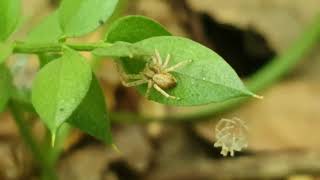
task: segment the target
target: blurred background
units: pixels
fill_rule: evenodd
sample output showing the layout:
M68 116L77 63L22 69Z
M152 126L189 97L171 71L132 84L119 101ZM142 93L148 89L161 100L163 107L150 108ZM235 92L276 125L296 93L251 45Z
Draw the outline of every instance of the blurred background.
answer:
M193 117L188 121L183 121L184 118L188 119L191 114L198 113L210 108L206 106L187 108L170 107L146 100L133 88L126 88L121 85L114 62L97 60L88 53L82 54L90 59L103 88L111 116L114 141L121 153L84 134L77 130L72 131L63 146L63 151L56 167L60 180L189 180L234 179L273 179L306 180L320 179L320 45L319 43L306 54L297 67L278 82L258 94L264 96L263 100L252 100L225 112L203 117ZM122 0L112 20L124 15L138 14L150 17L164 25L172 34L190 38L211 48L223 57L237 72L244 79L248 78L277 56L285 53L320 12L320 0L142 0ZM0 180L38 179L39 171L30 153L23 143L13 120L9 112L0 113ZM220 149L212 147L215 141L215 125L219 119L237 117L246 122L249 128L248 135L248 148L232 157L224 157L220 155ZM30 30L59 5L58 0L23 0L24 17L21 29L15 36L22 40ZM32 80L38 68L37 55L13 55L8 63L15 78L15 85L23 89L31 88ZM36 117L30 117L30 125L35 136L41 141L45 135L43 124ZM101 39L108 28L108 24L87 36L74 41L96 42ZM180 123L177 119L165 119L169 116L179 116ZM146 123L141 121L155 118L159 120Z

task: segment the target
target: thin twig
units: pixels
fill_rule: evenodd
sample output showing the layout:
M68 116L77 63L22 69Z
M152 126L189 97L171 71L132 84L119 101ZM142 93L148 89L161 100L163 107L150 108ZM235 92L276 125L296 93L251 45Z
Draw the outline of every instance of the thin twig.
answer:
M260 179L283 178L293 175L299 174L302 175L320 175L320 152L285 152L277 153L275 152L266 154L262 153L258 155L218 160L204 160L194 161L191 163L178 163L174 165L166 167L156 172L151 173L150 179L174 179L174 177L180 177L181 180L184 177L197 177L197 179Z

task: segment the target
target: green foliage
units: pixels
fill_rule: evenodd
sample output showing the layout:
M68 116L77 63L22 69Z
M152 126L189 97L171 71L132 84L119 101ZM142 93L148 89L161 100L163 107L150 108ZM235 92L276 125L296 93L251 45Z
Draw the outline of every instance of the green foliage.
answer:
M25 140L30 147L33 153L39 156L38 161L46 173L52 171L54 166L49 166L33 139L24 120L23 111L37 112L52 133L53 137L57 134L57 130L65 123L81 130L109 144L112 142L110 127L110 122L103 92L96 77L92 71L90 66L86 61L77 51L90 51L94 55L114 58L128 74L139 74L149 67L149 79L152 73L157 73L163 75L159 67L150 68L152 58L155 54L155 50L159 51L162 60L166 59L167 55L171 56L168 67L184 62L189 62L167 73L173 76L174 87L163 87L164 91L180 99L173 99L167 98L151 87L150 99L163 104L182 106L191 106L226 101L227 102L216 109L210 109L210 113L232 106L246 98L242 98L238 101L227 101L231 99L243 96L256 96L245 87L236 73L218 54L200 44L185 38L172 36L165 28L158 23L148 18L141 16L129 16L121 18L111 24L105 37L101 41L93 43L69 43L68 38L82 36L95 30L109 19L116 7L118 0L63 0L59 9L47 17L29 33L25 42L11 42L7 40L15 30L20 19L20 0L0 0L0 112L4 110L10 98L10 109ZM266 69L255 75L249 84L251 89L259 90L277 80L294 66L305 52L309 48L314 44L319 36L320 28L318 20L306 34L285 56L281 57L285 61L274 60ZM33 53L38 55L40 62L40 69L34 81L31 93L31 103L30 103L30 89L13 89L11 74L3 62L13 53ZM137 86L138 91L144 96L146 92L147 84ZM209 111L205 111L201 116L207 116ZM49 156L51 153L42 153ZM134 78L142 78L135 76L130 76Z
M148 50L151 52L157 49L164 59L167 54L171 55L169 67L183 61L193 60L192 62L174 71L174 74L177 79L177 87L169 92L175 96L183 98L179 101L166 99L159 95L159 93L153 93L150 98L162 103L178 105L193 105L204 104L212 102L219 102L240 96L247 96L253 95L244 85L233 69L217 54L210 49L188 39L179 37L166 37L156 37L147 39L136 44Z
M12 44L6 43L0 43L0 64L2 64L11 54L13 49Z
M91 69L89 65L83 57L75 51L66 48L62 57L51 62L46 65L40 70L35 79L32 90L32 103L40 117L49 128L54 136L60 126L70 117L73 112L79 105L87 93L89 89L92 77Z
M12 80L11 75L9 71L4 65L0 65L0 112L2 112L6 106L7 103L11 95L12 89Z
M2 42L6 40L16 28L19 22L20 18L21 3L20 0L1 0L0 3L0 42Z
M180 99L168 99L152 87L149 98L160 103L179 106L191 106L223 101L242 96L255 96L243 84L233 69L218 55L211 50L197 43L187 39L173 36L160 24L146 17L140 16L129 16L118 19L110 25L103 42L82 44L69 43L67 38L82 36L95 30L109 19L116 7L118 0L63 0L58 9L48 16L28 34L25 42L9 44L1 43L0 64L13 52L36 53L40 61L40 69L34 81L31 93L31 102L35 110L51 132L54 139L59 129L65 122L109 144L112 143L110 124L103 92L89 64L77 51L92 51L93 55L115 58L127 73L134 74L139 74L146 68L146 64L151 65L152 56L155 56L155 50L158 50L163 60L170 54L169 68L184 61L188 63L170 72L176 81L176 86L162 89L167 93ZM4 24L4 28L0 28L0 40L4 42L15 29L20 16L20 2L16 0L2 0L0 4L0 24ZM10 74L5 67L0 66L0 110L2 110L10 97L11 79ZM143 96L146 92L146 84L136 87ZM24 102L28 103L28 98L24 98ZM12 97L20 93L17 91ZM13 101L18 100L14 97Z
M158 23L148 18L141 16L128 16L121 18L113 23L110 27L105 39L106 42L111 42L111 43L119 41L129 42L132 43L140 41L151 37L160 36L167 36L171 35L165 28Z
M141 16L128 16L117 21L111 26L106 38L106 42L115 42L119 41L134 42L138 42L129 47L139 47L150 54L154 54L155 49L159 50L164 60L168 53L172 56L169 66L183 61L192 60L192 63L178 69L172 73L177 79L177 86L167 91L169 94L182 98L179 100L174 100L166 98L162 95L154 90L152 90L150 98L151 99L161 103L174 105L185 106L197 105L224 101L235 97L253 95L249 90L247 90L237 75L229 65L218 55L209 49L188 39L176 37L170 37L168 32L159 24L151 20ZM122 58L124 68L130 73L138 73L142 71L145 66L142 61L133 61L129 58ZM97 49L92 53L102 56L107 56L116 51L106 48ZM146 90L146 85L141 85L140 90L144 95ZM135 60L139 60L139 57L133 56ZM154 37L156 36L166 36L164 37Z
M165 91L172 95L181 98L180 100L166 98L162 95L153 89L151 93L150 99L165 104L184 106L199 105L208 103L225 101L232 98L243 96L250 96L254 95L245 87L236 73L221 57L211 50L197 43L185 38L170 36L165 36L161 37L156 37L147 39L134 44L146 50L150 53L154 53L155 49L159 51L163 60L164 60L169 53L171 56L168 66L169 67L184 61L193 61L173 71L172 73L177 80L177 86ZM136 64L131 63L127 63L123 66L131 73L140 73L143 69L139 69ZM146 85L142 85L139 89L144 95L146 90Z
M118 0L63 0L60 6L59 13L60 24L62 29L65 36L70 37L76 37L84 35L95 30L99 26L107 21L107 20L112 14L116 7Z
M85 97L77 108L67 122L74 126L104 142L111 144L112 140L111 141L110 122L108 115L103 93L101 88L95 75L93 76L89 90Z
M38 25L29 33L27 37L26 42L31 43L37 43L41 44L52 43L57 43L59 39L62 35L62 31L59 24L58 14L58 10L56 10L56 11L48 16Z
M114 43L118 43L119 41L124 42L133 43L138 42L145 39L158 36L169 36L171 35L163 26L156 22L146 17L142 16L127 16L122 18L121 18L114 22L110 27L106 35L105 40L107 42ZM138 70L144 67L145 62L141 61L141 57L133 56L133 58L129 58L124 56L121 59L122 64L126 67L131 67L130 71L131 70L136 69ZM106 52L109 52L108 47L103 50L100 48L93 52L97 55L108 56ZM138 47L133 45L129 45L132 47ZM144 49L140 47L139 49ZM132 61L137 60L139 61Z
M38 57L40 62L40 66L41 68L45 66L47 64L55 59L59 59L57 58L61 57L61 54L57 53L42 53L38 54Z

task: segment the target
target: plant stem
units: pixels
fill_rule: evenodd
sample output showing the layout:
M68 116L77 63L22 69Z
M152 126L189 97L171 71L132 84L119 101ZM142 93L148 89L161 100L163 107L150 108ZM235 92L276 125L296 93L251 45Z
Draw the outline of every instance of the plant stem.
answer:
M259 92L280 80L283 76L287 74L294 69L294 68L303 57L303 56L307 54L313 46L319 42L320 38L320 15L315 17L314 21L306 30L296 42L283 54L275 58L268 64L248 79L246 84L249 89L254 92ZM196 112L175 114L162 118L143 117L136 114L124 112L112 112L111 117L112 121L121 122L148 122L156 120L168 122L183 122L192 121L207 120L209 118L222 113L233 108L237 107L241 104L251 99L252 98L239 98L237 99L231 100L221 103L214 104L205 106L202 110Z
M97 48L101 47L105 47L110 45L112 44L101 42L103 43L78 43L80 44L72 43L60 43L40 44L32 44L21 42L16 42L13 47L13 52L15 53L32 54L36 54L48 52L61 52L63 46L68 46L68 47L78 51L91 51Z
M13 116L17 126L20 132L21 136L25 143L29 148L34 157L43 170L42 173L42 179L45 180L56 180L57 178L54 167L52 166L48 163L45 155L35 141L29 128L29 125L27 124L23 115L23 113L19 107L19 105L12 101L11 100L9 106L10 108Z

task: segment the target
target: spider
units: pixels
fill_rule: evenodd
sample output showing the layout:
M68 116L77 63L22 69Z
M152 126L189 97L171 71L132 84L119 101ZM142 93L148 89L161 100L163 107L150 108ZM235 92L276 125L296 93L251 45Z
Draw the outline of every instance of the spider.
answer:
M136 86L147 83L148 84L147 89L145 96L148 98L152 87L160 93L167 98L174 99L179 99L179 98L168 94L165 90L175 87L177 85L177 81L174 76L170 73L178 68L187 64L191 62L191 60L185 61L180 62L168 68L168 66L170 59L170 54L168 54L164 62L163 62L161 57L157 49L155 49L155 55L152 56L152 61L147 62L145 68L138 74L126 74L122 68L122 67L118 65L118 68L120 72L121 81L124 86L129 87ZM133 80L135 81L127 82L123 79L129 80Z

